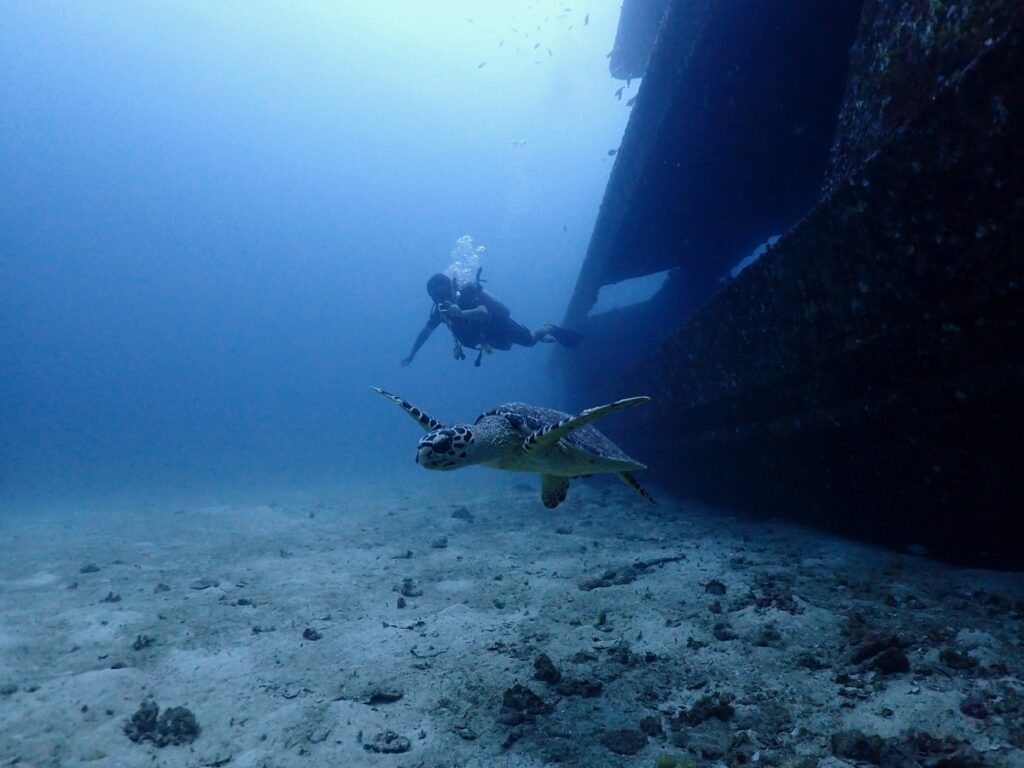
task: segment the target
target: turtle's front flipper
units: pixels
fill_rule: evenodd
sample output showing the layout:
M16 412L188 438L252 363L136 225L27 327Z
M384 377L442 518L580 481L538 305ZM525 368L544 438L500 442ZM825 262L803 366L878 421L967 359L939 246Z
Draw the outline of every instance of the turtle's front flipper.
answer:
M536 449L551 445L573 430L585 425L613 411L629 408L650 401L646 395L618 400L612 403L587 409L574 416L568 417L534 432L525 439L523 449L527 455Z
M570 482L569 478L543 474L541 477L541 496L544 506L550 509L556 508L560 503L566 499Z
M425 431L430 431L444 426L443 424L412 405L402 398L375 386L370 386L373 390L393 401L414 419Z
M643 488L636 479L631 472L624 471L616 473L620 480L629 486L642 497L652 504L656 503L650 493Z

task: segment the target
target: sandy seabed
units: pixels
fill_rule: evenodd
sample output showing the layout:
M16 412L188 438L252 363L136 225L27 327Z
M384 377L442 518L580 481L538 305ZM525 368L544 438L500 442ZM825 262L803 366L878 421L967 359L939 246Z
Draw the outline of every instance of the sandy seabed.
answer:
M650 508L622 486L574 486L566 503L552 513L541 506L535 487L491 474L486 485L458 485L445 478L411 489L354 488L327 494L272 494L258 503L154 504L0 517L0 766L456 767L765 765L833 768L856 765L1020 768L1024 763L1024 575L959 570L926 559L863 546L779 521L756 522L666 497Z

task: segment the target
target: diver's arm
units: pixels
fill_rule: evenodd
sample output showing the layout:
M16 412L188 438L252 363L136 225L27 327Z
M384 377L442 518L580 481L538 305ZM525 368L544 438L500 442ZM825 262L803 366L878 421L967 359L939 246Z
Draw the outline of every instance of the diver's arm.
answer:
M469 310L463 310L454 305L445 310L450 317L464 319L473 322L482 322L488 319L489 312L486 306L479 305Z
M428 321L417 337L408 356L401 361L403 367L408 366L412 361L416 354L430 336L437 326Z

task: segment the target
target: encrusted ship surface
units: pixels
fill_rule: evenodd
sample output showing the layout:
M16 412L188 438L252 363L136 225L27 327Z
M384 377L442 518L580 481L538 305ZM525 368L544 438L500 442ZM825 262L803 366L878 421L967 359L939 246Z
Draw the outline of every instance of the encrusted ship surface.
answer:
M997 567L1023 567L1024 406L1024 7L1000 0L964 3L865 0L749 2L745 0L676 0L666 5L655 35L634 35L639 52L613 54L612 62L647 61L642 84L564 322L601 341L555 358L578 405L638 392L653 396L653 404L624 416L609 433L643 430L656 445L654 471L689 496L741 506L754 514L783 515L895 546L919 545L954 562ZM598 314L590 312L603 285L671 269L661 290L650 301ZM729 269L774 235L779 239L733 279ZM615 48L628 48L632 38L621 29Z

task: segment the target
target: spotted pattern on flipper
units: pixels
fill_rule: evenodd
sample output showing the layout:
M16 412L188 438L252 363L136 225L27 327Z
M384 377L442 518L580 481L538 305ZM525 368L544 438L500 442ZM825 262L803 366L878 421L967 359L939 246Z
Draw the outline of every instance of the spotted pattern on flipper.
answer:
M612 403L587 409L574 416L568 416L535 431L528 436L522 446L523 451L528 454L539 446L543 446L557 441L573 430L583 426L612 412L636 406L648 402L651 398L644 396L639 396L617 400Z
M631 472L625 471L616 473L622 482L630 487L651 504L656 503L651 494L642 487Z
M570 483L570 478L548 475L541 475L541 496L542 502L547 509L554 509L566 499Z
M539 438L547 435L553 431L562 427L571 421L574 417L570 417L537 430L530 434L524 444L524 448L528 451L535 447Z
M407 413L425 430L430 431L443 427L444 425L407 401L403 398L393 394L376 386L370 388L391 400Z

